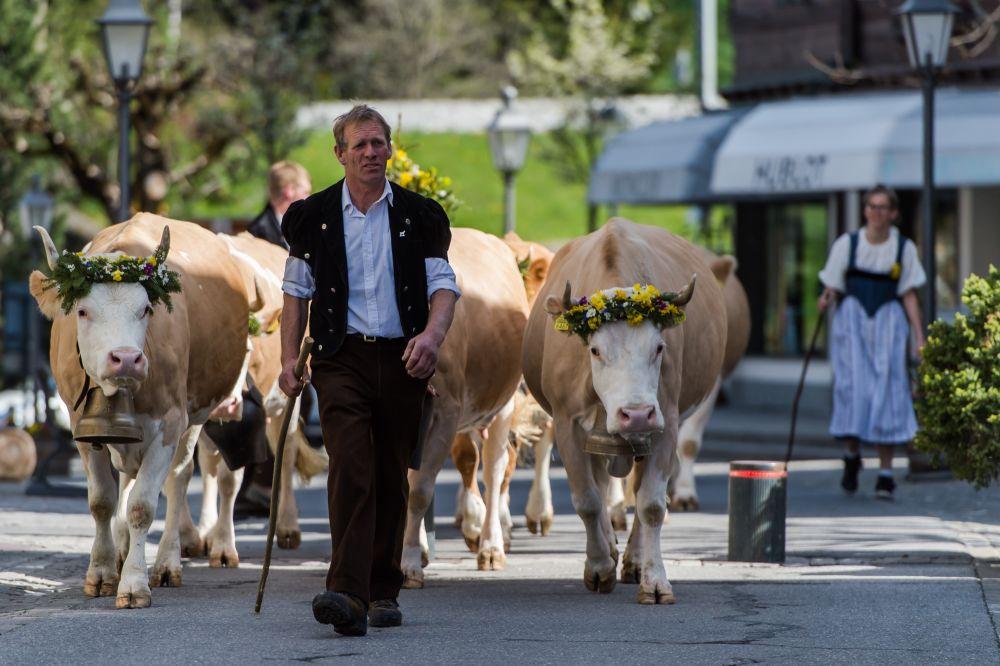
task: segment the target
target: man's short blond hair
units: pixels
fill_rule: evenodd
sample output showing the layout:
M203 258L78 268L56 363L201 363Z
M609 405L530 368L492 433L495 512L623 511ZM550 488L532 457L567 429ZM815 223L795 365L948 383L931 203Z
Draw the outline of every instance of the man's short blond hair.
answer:
M374 121L382 127L387 144L391 144L391 127L380 113L373 108L365 104L358 104L346 113L336 118L333 127L333 132L336 144L341 150L346 149L345 131L347 127L358 123Z
M308 172L302 165L294 161L284 160L274 164L269 168L267 180L269 197L273 200L282 198L284 189L289 186L298 186L303 189L311 190L311 180Z

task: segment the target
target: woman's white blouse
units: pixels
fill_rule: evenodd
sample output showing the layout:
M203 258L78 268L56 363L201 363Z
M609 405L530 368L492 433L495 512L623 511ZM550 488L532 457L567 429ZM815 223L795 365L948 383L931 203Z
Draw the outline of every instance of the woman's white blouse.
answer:
M896 260L898 245L899 231L894 225L890 230L889 239L879 244L868 243L863 227L859 233L855 262L856 268L873 273L889 273ZM846 292L845 277L850 257L850 234L843 234L833 243L826 265L818 275L824 285L840 292ZM897 295L901 296L909 290L921 287L926 283L926 275L923 267L919 260L915 244L910 239L906 239L904 244Z

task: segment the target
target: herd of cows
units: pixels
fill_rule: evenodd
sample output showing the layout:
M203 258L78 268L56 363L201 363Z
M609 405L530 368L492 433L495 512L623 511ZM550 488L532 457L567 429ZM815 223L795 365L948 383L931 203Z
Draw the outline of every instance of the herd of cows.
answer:
M503 569L512 529L508 487L517 457L534 460L535 478L524 513L530 532L546 536L554 517L547 469L554 444L565 467L575 508L586 528L586 588L609 593L619 578L616 530L626 529L625 504L636 507L621 566L620 581L638 584L638 603L674 603L660 548L660 532L668 510L697 509L693 466L721 381L735 367L747 344L750 312L731 257L718 257L664 230L614 218L597 231L569 242L556 253L508 234L503 240L472 229L455 228L449 254L462 294L432 382L436 394L419 470L412 470L402 566L408 588L422 588L427 555L423 521L438 473L450 454L462 476L456 521L481 570ZM135 411L144 436L139 444L78 444L87 475L89 506L97 529L83 588L87 596L115 596L117 608L142 608L151 604L151 587L182 584L182 557L208 556L212 566L239 566L232 512L243 470L230 470L201 426L211 419L239 419L242 389L248 374L265 397L269 443L275 447L284 401L279 390L281 283L286 251L248 235L218 235L192 224L143 213L102 231L86 249L83 257L152 256L159 250L182 281L171 311L151 301L144 286L133 282L98 282L66 312L41 272L31 274L31 293L52 324L50 360L61 399L73 406L88 380L110 396L123 384L134 388ZM662 329L649 322L604 324L584 340L552 325L580 296L641 283L676 292L674 304L684 309L684 323ZM293 471L306 478L324 471L327 457L307 444L294 414L283 466L277 532L279 547L296 548L301 541L292 482ZM609 474L609 457L585 452L585 442L595 433L650 445L624 480ZM152 569L147 568L145 545L161 489L167 498L166 522ZM199 524L195 526L186 499L196 451L205 487ZM51 269L60 257L50 238L40 229ZM261 335L248 335L250 313L261 323ZM81 412L71 409L71 423L75 427ZM477 476L481 469L486 493L480 492Z

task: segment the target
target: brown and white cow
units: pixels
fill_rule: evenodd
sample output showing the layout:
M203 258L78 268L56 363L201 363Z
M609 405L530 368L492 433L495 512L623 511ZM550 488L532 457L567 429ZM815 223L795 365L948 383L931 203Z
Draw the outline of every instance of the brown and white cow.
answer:
M509 485L516 465L520 459L534 464L535 474L525 510L526 521L529 531L546 535L549 531L553 518L549 464L553 444L551 419L530 395L522 382L515 395L509 435L511 446L508 450L508 462L500 492L500 516L505 552L509 552L513 524L509 504ZM453 461L461 476L456 504L455 525L461 530L466 543L472 552L477 552L486 509L478 487L479 444L483 441L483 433L472 431L458 434L452 444L451 453ZM512 251L521 274L529 307L534 303L535 298L545 279L554 253L539 243L523 240L514 232L508 232L502 239Z
M679 431L678 446L679 468L671 484L670 509L676 511L697 510L699 505L695 484L694 465L702 444L703 435L714 409L722 381L731 374L745 353L749 341L750 325L750 315L748 299L741 282L735 274L737 265L735 258L728 255L720 257L703 248L703 256L722 288L727 318L726 346L721 373L711 393L691 415L684 419Z
M498 238L473 229L455 227L448 258L455 271L462 296L457 303L454 321L440 351L437 369L431 383L437 395L433 400L433 409L419 469L409 473L410 494L401 566L409 588L423 587L421 534L422 520L433 493L435 480L457 434L485 432L482 457L486 492L483 526L478 546L478 565L480 569L501 569L505 563L501 517L501 485L508 462L508 433L513 407L513 396L520 378L520 350L528 309L523 283L512 251Z
M138 283L98 283L65 314L55 289L46 289L43 273L32 272L30 290L44 314L53 320L50 359L59 395L69 406L74 404L84 385L85 374L108 395L116 391L118 378L126 378L134 387L135 415L144 432L141 444L78 445L87 474L89 507L96 523L96 533L83 591L88 596L116 595L117 608L147 607L151 602L150 584L181 584L180 548L177 528L180 511L180 497L188 483L179 472L187 467L202 425L216 407L234 392L245 360L249 302L240 272L223 242L199 226L144 213L101 231L89 247L87 256L150 256L161 242L170 246L167 267L179 273L183 292L173 295L173 313L160 304L152 308L146 290ZM147 533L155 514L159 494L165 483L168 505L166 524L151 575L147 578L145 551ZM50 269L54 267L59 256L49 236L41 230ZM120 471L120 488L116 490L111 464ZM71 424L75 426L81 415L80 410L71 410Z
M268 419L266 429L268 443L275 451L287 398L276 385L281 366L278 327L283 305L281 284L287 250L246 233L235 236L219 234L241 270L246 291L260 299L254 313L261 325L261 334L248 338L251 350L248 368L249 375L264 398L264 408ZM182 513L180 529L183 552L191 556L208 555L211 567L238 567L239 557L236 549L233 510L236 494L242 481L243 469L229 470L210 437L203 431L199 440L198 454L204 486L203 502L198 527L194 526L186 501ZM324 450L314 450L306 440L300 426L297 402L290 422L281 472L282 480L276 529L277 545L282 548L297 548L301 541L292 475L295 470L306 481L325 470L329 462Z
M614 218L598 231L576 239L559 250L529 318L523 349L524 376L531 392L554 420L556 445L566 469L574 506L584 523L587 541L584 582L588 589L609 592L615 587L618 552L615 535L605 505L609 477L607 457L584 453L584 443L601 418L608 433L626 438L650 438L652 452L637 463L637 516L624 557L630 570L639 572L639 603L673 603L674 596L665 572L659 536L665 515L667 483L676 465L677 430L683 415L708 397L721 369L726 340L726 316L722 291L697 247L664 230ZM574 295L587 295L598 290L626 287L638 283L651 284L663 291L681 291L674 303L686 311L684 324L661 330L646 320L634 326L621 321L603 324L583 344L580 338L555 330L552 320L564 311L563 289L570 283Z

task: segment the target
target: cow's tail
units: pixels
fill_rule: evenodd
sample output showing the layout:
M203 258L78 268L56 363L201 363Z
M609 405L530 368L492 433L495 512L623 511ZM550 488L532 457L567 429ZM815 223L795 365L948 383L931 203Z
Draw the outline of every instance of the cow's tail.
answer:
M296 431L300 437L295 464L296 470L304 483L308 483L312 477L319 475L327 470L329 463L329 459L325 449L312 447L308 442L301 427Z

